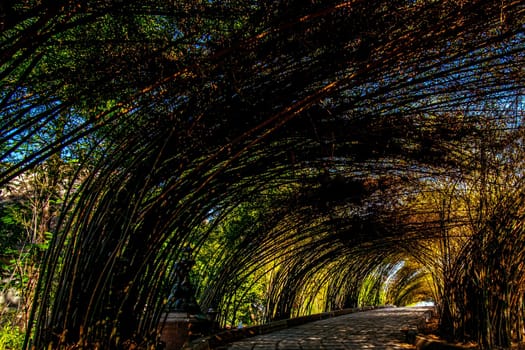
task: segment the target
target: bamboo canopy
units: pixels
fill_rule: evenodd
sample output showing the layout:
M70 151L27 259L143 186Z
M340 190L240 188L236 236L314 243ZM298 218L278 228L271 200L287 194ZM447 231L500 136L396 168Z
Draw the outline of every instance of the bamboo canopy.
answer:
M174 277L172 267L188 244L204 250L220 225L241 207L251 211L235 235L217 248L217 257L204 268L196 289L202 308L215 307L226 322L237 293L251 280L273 273L268 293L266 321L309 313L317 294L326 291L323 310L359 305L361 285L371 276L377 276L368 303L379 302L380 278L400 269L399 262L410 259L442 279L437 289L443 327L460 339L472 337L486 347L506 344L523 336L524 306L524 240L523 117L525 78L525 5L519 0L430 1L200 1L17 1L1 4L0 31L0 186L5 186L36 167L59 158L74 168L53 229L53 238L47 250L35 296L26 347L71 346L122 348L132 340L143 346L154 340ZM408 300L403 291L421 289L407 265L393 292L392 300Z

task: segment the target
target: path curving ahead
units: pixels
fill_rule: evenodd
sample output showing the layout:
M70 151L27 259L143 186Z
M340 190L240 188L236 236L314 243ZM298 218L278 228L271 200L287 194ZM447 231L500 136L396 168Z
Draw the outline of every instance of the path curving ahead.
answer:
M397 308L386 308L354 313L301 325L267 334L241 340L229 345L227 349L238 350L279 350L283 349L294 350L340 350L367 349L371 350L388 349L415 349L415 346L405 343L405 337L400 330L404 327L416 327L423 319L430 308L424 307L401 307Z

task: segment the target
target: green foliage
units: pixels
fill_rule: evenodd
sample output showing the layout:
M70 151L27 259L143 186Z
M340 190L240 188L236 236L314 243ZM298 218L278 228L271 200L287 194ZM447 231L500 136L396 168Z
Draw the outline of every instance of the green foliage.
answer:
M22 348L24 342L25 332L21 329L19 325L14 322L9 320L5 321L5 314L0 322L0 350L18 350Z
M25 338L25 316L27 312L27 299L31 292L32 286L35 282L35 263L43 250L48 248L43 244L33 244L28 240L26 220L27 209L21 200L15 201L3 201L0 206L0 277L2 281L0 285L0 290L4 293L11 290L21 293L19 304L14 308L9 307L5 304L0 305L0 349L12 350L21 349Z
M2 278L8 278L12 276L16 265L14 264L24 246L27 242L26 228L23 223L22 214L24 210L23 206L19 203L5 202L0 204L0 269Z
M20 212L22 209L21 205L16 203L5 203L0 203L0 254L10 254L24 243L25 237L25 230L21 221Z
M196 265L193 271L194 276L193 280L196 284L201 294L214 285L214 281L223 271L226 264L241 264L234 259L230 259L240 247L248 241L259 221L260 211L248 202L233 209L224 216L217 212L203 223L202 230L211 229L208 238L199 248L196 258ZM223 315L230 315L222 322L230 326L236 326L240 321L245 325L261 323L263 313L262 308L265 301L265 279L258 277L255 273L247 276L239 276L230 281L238 289L233 293L228 293L228 300L225 307L222 311ZM204 301L207 305L203 306L216 308L220 306L217 302ZM216 226L214 221L220 219L220 223ZM235 265L230 267L235 269Z
M17 309L7 308L0 310L0 350L17 350L21 349L24 342L25 333L23 325L21 322L20 313ZM0 306L4 308L4 305Z
M226 308L222 310L223 315L228 315L228 318L224 320L225 325L235 327L240 323L246 326L260 324L264 322L266 313L265 306L267 298L265 292L267 288L267 281L263 279L258 279L256 275L252 275L237 284L238 288L230 297L229 301Z

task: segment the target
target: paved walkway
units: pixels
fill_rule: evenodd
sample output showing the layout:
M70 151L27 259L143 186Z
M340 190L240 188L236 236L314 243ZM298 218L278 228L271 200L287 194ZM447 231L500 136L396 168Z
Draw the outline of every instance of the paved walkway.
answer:
M400 330L405 326L415 327L422 321L429 308L415 307L413 308L389 308L355 313L314 322L295 327L282 330L267 334L241 340L229 345L227 349L244 350L279 350L283 349L296 350L313 350L322 349L326 350L381 349L416 349L413 345L405 343L405 337Z

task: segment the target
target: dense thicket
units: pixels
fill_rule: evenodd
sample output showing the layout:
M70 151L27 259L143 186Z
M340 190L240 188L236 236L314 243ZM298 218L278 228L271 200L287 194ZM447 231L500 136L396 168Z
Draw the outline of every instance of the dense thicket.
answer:
M215 248L217 255L204 261L197 291L203 308L216 307L225 323L234 318L243 291L267 278L264 320L283 318L318 310L312 305L322 299L320 310L387 301L408 302L432 293L421 281L432 273L436 283L433 293L443 315L443 327L460 338L473 338L486 347L509 344L523 335L523 236L522 132L524 73L524 7L521 1L271 1L83 1L17 1L2 5L0 55L0 185L8 185L20 175L57 156L72 172L60 191L62 208L50 227L54 234L42 267L29 330L30 344L38 348L73 345L123 348L132 341L144 345L153 342L173 279L172 266L189 243L199 252ZM381 279L397 273L396 290L383 295Z

